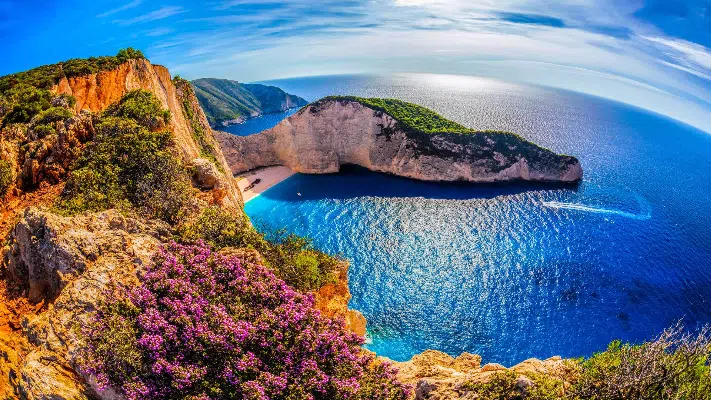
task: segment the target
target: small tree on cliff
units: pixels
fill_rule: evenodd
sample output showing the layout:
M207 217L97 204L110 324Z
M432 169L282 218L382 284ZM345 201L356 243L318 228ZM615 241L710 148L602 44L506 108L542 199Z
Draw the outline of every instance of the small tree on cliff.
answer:
M154 264L143 274L140 287L118 289L101 308L85 333L87 344L83 356L83 371L96 376L100 386L117 386L128 399L382 399L392 400L408 398L407 389L395 380L394 371L389 365L377 362L361 350L362 338L346 332L342 322L323 318L313 306L313 297L295 291L262 266L243 264L238 258L216 255L206 245L184 246L173 243L159 253Z

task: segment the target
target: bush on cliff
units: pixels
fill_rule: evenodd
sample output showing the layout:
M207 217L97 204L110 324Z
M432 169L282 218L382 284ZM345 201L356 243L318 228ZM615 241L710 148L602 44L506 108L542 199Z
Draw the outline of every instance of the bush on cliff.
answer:
M205 245L183 246L172 243L159 253L143 275L139 287L117 289L100 308L95 318L84 331L86 346L80 359L84 371L95 376L102 387L111 386L118 388L128 399L294 399L405 399L409 393L394 379L394 371L388 364L376 364L372 356L361 351L362 338L346 332L342 321L332 321L323 317L314 309L312 296L294 291L265 267L242 263L239 258L216 255Z
M104 111L104 115L116 117L133 119L138 123L149 129L154 130L162 128L170 122L170 111L162 108L162 104L151 92L139 89L130 92L124 95L120 101L111 105Z
M94 138L77 161L62 194L58 208L66 213L73 214L89 211L98 211L110 208L135 209L147 218L159 218L169 222L177 222L192 199L192 189L188 173L180 160L171 153L172 133L168 131L151 131L151 127L163 125L169 117L150 92L134 91L124 96L119 103L109 108L99 120Z
M302 291L316 290L334 280L334 273L341 260L314 249L310 241L293 234L287 234L282 230L269 235L271 240L267 240L264 235L256 231L249 222L246 216L230 213L218 207L209 207L202 210L199 216L178 226L178 236L181 241L192 243L202 240L219 249L224 247L251 248L255 249L265 258L267 266L271 267L278 275L290 285Z
M52 96L49 91L41 89L25 84L20 84L7 91L5 95L9 103L9 110L3 119L3 124L14 123L28 123L33 117L41 112L50 108Z
M472 383L468 382L462 385L462 390L474 392L478 399L487 400L556 400L564 397L564 380L540 374L528 374L527 378L530 379L530 386L522 385L518 379L518 374L512 371L494 373L489 381Z
M582 362L582 372L573 389L572 396L583 399L621 400L626 399L666 399L711 400L711 327L707 326L696 334L685 333L680 325L666 330L654 340L637 345L625 344L614 340L607 349Z
M0 198L3 198L7 193L12 184L12 169L11 164L4 160L0 160Z
M706 327L695 334L684 333L680 325L666 330L654 340L637 345L612 342L605 351L597 353L588 359L570 360L565 369L554 375L527 374L532 381L532 385L525 387L517 384L517 374L511 371L496 373L489 382L465 383L462 388L475 394L482 400L543 400L563 398L577 400L591 399L598 400L711 400L711 327Z

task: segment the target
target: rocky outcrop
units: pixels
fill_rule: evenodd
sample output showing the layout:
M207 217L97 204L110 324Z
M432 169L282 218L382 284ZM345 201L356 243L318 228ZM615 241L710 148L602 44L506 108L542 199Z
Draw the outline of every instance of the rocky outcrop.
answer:
M94 74L69 78L62 78L53 89L53 93L73 95L76 99L75 110L79 112L84 109L93 112L102 111L132 90L141 89L149 91L155 95L166 109L171 112L170 128L174 135L176 147L187 164L192 164L195 159L204 158L204 152L209 151L217 164L218 169L229 171L227 163L212 135L208 122L193 93L175 86L166 67L151 64L147 59L133 59L115 69ZM223 205L238 210L243 204L240 192L234 179L228 174L220 172L216 186L225 195L219 200ZM192 119L185 113L185 105L193 111ZM203 129L207 134L200 136L198 129Z
M360 336L365 337L366 333L366 319L360 312L348 308L348 303L351 298L351 294L348 285L348 264L344 263L336 273L336 281L325 285L318 290L315 295L315 307L325 316L329 318L339 318L344 320L348 330Z
M9 383L2 398L55 399L83 399L96 398L97 394L88 380L77 372L75 360L77 350L81 343L76 333L103 298L110 282L126 284L137 282L136 273L148 263L161 242L167 240L170 230L165 223L154 221L141 221L126 217L114 210L89 215L67 218L33 208L28 208L9 237L9 243L3 250L4 261L8 268L8 280L19 285L31 299L48 304L39 313L25 316L20 334L3 336L0 342L0 351L6 355L0 358L0 370Z
M337 172L343 164L354 164L376 171L427 181L501 182L505 181L576 182L582 178L582 169L578 160L573 157L557 155L513 135L489 132L469 133L437 133L427 134L414 132L386 113L372 109L356 101L326 100L308 106L270 130L244 138L217 131L216 137L233 172L237 173L264 166L285 165L297 172L318 174Z
M415 387L414 399L450 400L455 399L474 399L473 394L467 389L465 384L472 384L488 382L494 374L504 372L514 372L517 376L517 384L523 391L533 383L529 377L538 374L560 377L563 381L570 372L567 362L559 357L554 357L544 360L530 359L510 368L497 364L489 364L481 365L482 359L479 355L464 353L454 358L442 352L433 350L427 350L408 361L393 363L399 369L398 379Z

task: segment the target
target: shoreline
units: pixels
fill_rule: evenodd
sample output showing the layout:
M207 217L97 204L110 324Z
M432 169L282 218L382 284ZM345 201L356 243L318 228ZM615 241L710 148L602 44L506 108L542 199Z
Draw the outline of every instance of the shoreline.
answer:
M285 166L271 166L249 171L236 177L237 183L240 190L245 204L257 197L262 193L292 176L297 173ZM253 185L253 187L249 188L258 178L260 182Z

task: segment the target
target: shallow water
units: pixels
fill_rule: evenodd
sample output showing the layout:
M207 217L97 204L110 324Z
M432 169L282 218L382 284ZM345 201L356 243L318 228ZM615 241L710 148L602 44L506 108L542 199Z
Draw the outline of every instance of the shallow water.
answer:
M475 128L511 130L556 151L579 157L586 175L579 187L445 185L417 182L349 167L340 175L294 176L248 203L246 210L255 222L313 237L317 247L331 253L340 253L350 260L351 307L362 311L368 320L369 349L400 361L431 347L455 355L465 351L481 354L486 361L514 364L530 357L590 355L614 339L638 341L651 337L681 318L690 329L711 321L711 210L709 206L711 154L711 136L686 125L615 102L553 89L511 84L487 79L425 75L402 75L391 77L321 77L269 82L310 100L333 93L402 98L431 108L456 121Z

